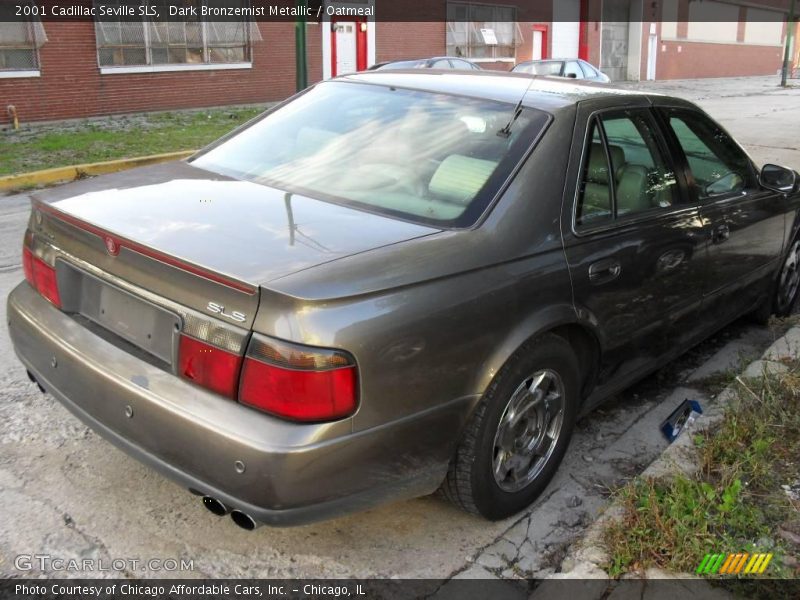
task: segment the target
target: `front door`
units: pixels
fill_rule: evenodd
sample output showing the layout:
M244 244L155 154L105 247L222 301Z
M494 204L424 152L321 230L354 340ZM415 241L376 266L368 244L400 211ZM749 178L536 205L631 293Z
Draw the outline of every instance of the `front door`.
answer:
M705 225L708 251L704 291L703 312L719 321L736 317L754 306L768 291L782 253L787 205L781 194L761 188L751 160L720 126L701 112L683 108L664 108L661 114L675 137L688 169L691 190L700 206L701 216Z
M565 250L573 284L575 306L583 318L594 322L604 336L604 361L598 383L643 371L676 348L685 347L691 337L701 303L702 255L705 250L703 226L697 205L687 202L686 186L681 174L676 171L652 111L644 106L640 108L603 110L588 119L589 108L579 109L579 122L589 119L584 128L576 127L575 147L584 147L573 207L569 227L563 227Z
M334 55L333 76L356 72L356 23L353 21L336 21L334 27L334 33L333 42L335 51Z
M331 73L333 77L344 74L365 70L367 66L367 38L366 34L367 24L366 20L337 20L332 22L331 53Z

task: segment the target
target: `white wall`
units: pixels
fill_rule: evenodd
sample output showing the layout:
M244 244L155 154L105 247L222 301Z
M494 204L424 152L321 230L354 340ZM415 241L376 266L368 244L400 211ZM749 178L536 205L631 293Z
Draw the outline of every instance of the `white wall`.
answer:
M775 12L751 8L747 9L747 22L745 28L745 43L763 45L782 45L783 41L783 21Z
M687 41L698 41L732 43L736 43L737 39L739 12L739 6L706 0L702 2L693 2L689 4L689 19L687 35ZM712 22L715 18L720 20Z
M661 39L677 39L677 32L678 4L678 0L663 0L662 9Z
M578 56L579 45L580 9L580 0L553 0L553 20L551 33L552 37L552 58L574 58Z

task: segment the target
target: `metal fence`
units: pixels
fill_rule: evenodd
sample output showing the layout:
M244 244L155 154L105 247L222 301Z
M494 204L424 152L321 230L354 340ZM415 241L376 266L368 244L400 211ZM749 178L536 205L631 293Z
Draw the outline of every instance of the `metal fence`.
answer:
M219 63L242 62L250 60L250 43L262 40L256 23L247 20L216 22L190 18L180 21L148 18L136 21L124 20L96 20L96 30L99 65L104 66L149 65L191 63ZM119 5L137 6L142 3L138 0L118 0ZM188 0L187 5L200 6L204 0ZM150 0L147 4L154 5L163 4L163 0ZM160 14L167 14L167 10L163 9Z
M21 22L0 22L0 70L33 70L38 69L38 50L47 40L44 28L39 20L30 20Z

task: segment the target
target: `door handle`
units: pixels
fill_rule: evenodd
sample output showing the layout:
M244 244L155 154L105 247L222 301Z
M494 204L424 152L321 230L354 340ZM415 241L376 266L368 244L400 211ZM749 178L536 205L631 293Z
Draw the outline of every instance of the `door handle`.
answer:
M610 282L618 278L621 273L622 269L621 265L618 260L609 258L610 259L603 259L590 265L588 272L590 281L594 284L598 285Z
M730 229L727 224L723 224L718 226L713 230L712 235L712 243L717 244L722 243L728 240L730 236Z

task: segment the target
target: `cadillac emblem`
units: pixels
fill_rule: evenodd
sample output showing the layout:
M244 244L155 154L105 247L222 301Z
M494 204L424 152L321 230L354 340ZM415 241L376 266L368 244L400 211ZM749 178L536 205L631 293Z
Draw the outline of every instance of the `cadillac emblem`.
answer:
M120 248L119 243L109 236L106 236L104 240L105 246L108 253L113 256L117 256L119 252Z

